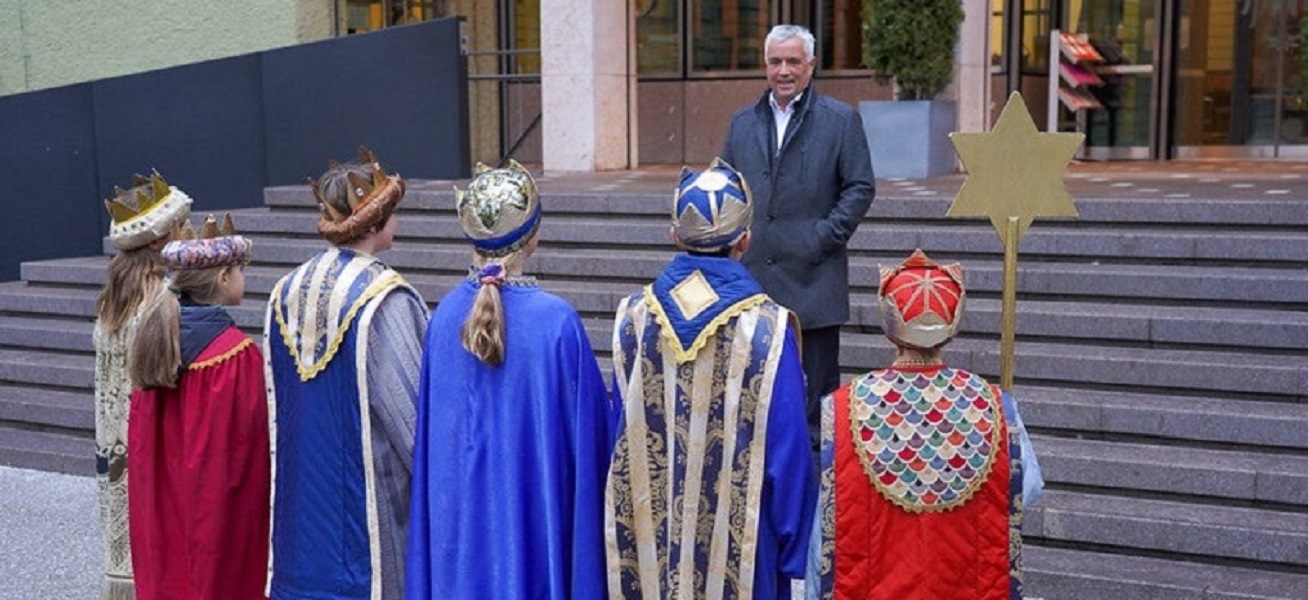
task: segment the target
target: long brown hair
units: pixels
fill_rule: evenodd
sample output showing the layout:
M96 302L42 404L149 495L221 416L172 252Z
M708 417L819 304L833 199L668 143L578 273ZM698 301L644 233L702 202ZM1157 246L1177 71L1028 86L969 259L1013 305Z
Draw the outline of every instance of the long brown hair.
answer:
M112 258L108 266L106 283L96 301L96 312L99 323L110 334L116 333L128 324L143 301L157 292L162 282L165 270L157 250L148 245L136 249L121 251Z
M461 339L463 347L484 363L493 366L497 366L503 363L505 356L505 320L501 293L498 285L482 283L461 329ZM523 249L501 258L477 257L477 267L484 267L492 262L499 263L506 272L516 269L524 262L530 253L527 249L534 247L529 244Z
M185 270L176 272L168 288L161 287L145 310L129 351L127 368L134 387L142 389L159 387L174 388L181 366L180 313L179 295L184 294L201 304L219 303L221 295L220 278L225 271L239 267L226 266L197 270Z

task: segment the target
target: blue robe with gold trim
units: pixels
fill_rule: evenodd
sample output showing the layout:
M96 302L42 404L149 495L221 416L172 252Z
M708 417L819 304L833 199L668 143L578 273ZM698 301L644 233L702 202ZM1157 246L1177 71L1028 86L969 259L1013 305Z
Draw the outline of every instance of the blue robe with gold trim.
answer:
M614 335L615 394L621 399L618 432L605 498L605 517L610 598L790 598L790 578L802 578L817 488L804 417L805 390L792 317L789 312L769 299L740 263L726 258L679 255L648 288L624 300L617 313Z
M396 273L375 258L344 248L332 248L315 256L279 281L272 292L265 326L264 347L273 457L273 488L268 587L270 598L299 600L399 598L402 591L416 390L426 309L420 296Z

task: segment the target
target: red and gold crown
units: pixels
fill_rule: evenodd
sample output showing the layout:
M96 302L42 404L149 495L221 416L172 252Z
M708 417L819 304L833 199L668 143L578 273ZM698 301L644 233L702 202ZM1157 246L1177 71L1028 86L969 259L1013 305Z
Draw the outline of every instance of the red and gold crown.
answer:
M188 218L193 199L175 187L169 186L157 171L153 171L150 177L135 174L130 191L115 186L115 198L104 202L112 220L109 233L110 241L121 250L130 250L144 246L168 235L176 224Z
M308 182L322 212L317 229L330 243L338 245L348 243L365 235L372 227L385 222L405 193L405 183L399 175L389 175L383 169L374 154L367 148L359 147L359 163L372 168L371 178L351 171L346 174L349 186L346 200L351 212L344 215L322 197L319 182L309 177ZM329 163L329 172L344 167L332 159Z
M932 349L947 343L958 332L965 301L962 267L956 263L944 266L938 265L919 249L897 267L881 266L878 294L884 332L896 344L921 349Z

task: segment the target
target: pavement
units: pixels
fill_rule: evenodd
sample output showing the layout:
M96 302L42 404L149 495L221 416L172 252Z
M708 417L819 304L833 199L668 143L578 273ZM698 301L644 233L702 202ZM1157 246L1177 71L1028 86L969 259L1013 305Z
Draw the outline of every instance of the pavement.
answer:
M0 600L81 600L97 598L103 565L102 533L98 512L96 483L93 477L68 475L4 467L0 469Z

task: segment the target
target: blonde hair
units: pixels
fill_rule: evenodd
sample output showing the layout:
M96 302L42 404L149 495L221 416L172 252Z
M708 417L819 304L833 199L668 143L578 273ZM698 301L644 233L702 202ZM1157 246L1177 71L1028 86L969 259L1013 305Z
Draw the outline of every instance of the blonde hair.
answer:
M200 304L217 304L221 295L220 278L226 271L238 267L224 266L206 269L177 271L168 287L161 287L144 313L130 348L128 358L128 373L135 388L174 388L181 369L180 304L179 296L184 294Z
M461 330L461 339L463 347L484 363L493 366L498 366L503 363L506 351L505 344L505 321L502 298L499 285L489 284L481 284ZM492 257L476 256L476 267L481 268L493 263L499 263L506 272L517 269L524 263L529 253L524 251L532 246L529 242L523 249L502 257Z
M157 292L162 282L165 271L158 252L148 246L121 251L112 258L108 266L106 283L96 301L97 320L108 334L115 334L127 325L145 299Z

